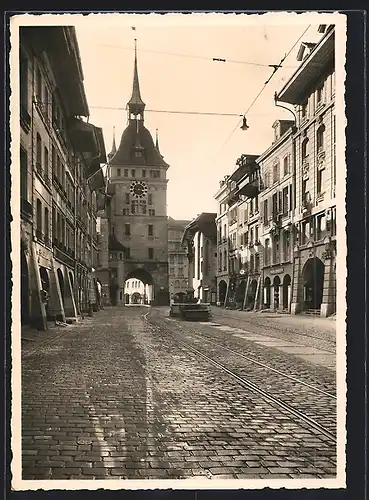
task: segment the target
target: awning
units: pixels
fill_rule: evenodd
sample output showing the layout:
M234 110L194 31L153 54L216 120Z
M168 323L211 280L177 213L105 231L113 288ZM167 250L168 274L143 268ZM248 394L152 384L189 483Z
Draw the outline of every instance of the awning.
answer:
M94 125L85 122L80 119L72 117L68 120L67 124L67 128L76 151L86 154L86 153L91 155L92 158L100 154L99 139L95 129Z
M308 92L322 76L323 71L333 69L334 65L334 51L335 41L334 30L329 31L315 47L307 58L301 64L279 93L277 95L277 100L283 102L294 104L303 104Z
M103 174L102 170L99 165L97 169L91 172L91 169L89 169L87 174L88 178L88 182L92 191L96 191L105 187L105 178Z

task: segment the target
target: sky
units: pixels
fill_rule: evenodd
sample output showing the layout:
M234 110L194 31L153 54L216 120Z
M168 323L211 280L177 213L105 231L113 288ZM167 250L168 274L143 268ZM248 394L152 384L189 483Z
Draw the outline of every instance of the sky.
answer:
M273 93L280 90L299 64L296 55L302 41L316 42L322 36L317 31L321 18L292 14L288 20L272 16L230 15L183 15L178 17L117 14L109 17L109 23L87 15L75 25L81 55L85 89L90 109L90 122L102 128L107 152L111 150L114 126L118 147L122 133L127 124L126 104L131 95L134 57L134 39L137 38L139 78L142 98L146 104L145 124L154 137L157 128L161 153L170 166L168 173L168 215L178 219L191 219L201 212L216 212L214 196L223 177L233 172L237 158L242 154L262 154L273 140L272 125L276 119L291 119L291 113L274 106ZM239 122L274 70L268 64L278 64L296 43L295 48L285 60L247 114L248 131L241 130ZM218 116L165 113L157 111L178 111L204 113L234 114L238 116ZM227 62L213 62L213 57L226 59ZM296 44L306 29L303 38Z

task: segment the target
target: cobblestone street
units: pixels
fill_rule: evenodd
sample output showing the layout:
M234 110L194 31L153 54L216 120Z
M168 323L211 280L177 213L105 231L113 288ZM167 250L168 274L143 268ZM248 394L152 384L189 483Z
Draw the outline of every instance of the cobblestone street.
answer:
M207 323L189 323L168 318L168 308L123 307L106 309L76 324L49 332L50 342L44 334L38 341L24 343L22 354L22 479L153 479L198 477L215 478L334 478L336 473L336 444L335 322L331 320L232 312L213 308L213 319Z

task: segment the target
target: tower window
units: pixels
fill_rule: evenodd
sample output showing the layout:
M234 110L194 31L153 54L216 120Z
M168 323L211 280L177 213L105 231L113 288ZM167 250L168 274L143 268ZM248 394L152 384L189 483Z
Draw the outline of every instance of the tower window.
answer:
M142 177L144 177L145 179L146 175L146 170L142 170Z
M130 202L130 195L131 194L127 193L125 195L125 201L128 205Z
M149 215L154 216L155 216L155 209L149 209Z
M152 224L149 224L148 227L148 236L153 236L154 234L154 229Z
M131 234L130 228L130 224L125 224L125 236L130 236Z
M117 168L117 176L121 176L121 169L119 168Z
M152 248L148 248L148 255L149 259L153 259L154 255L154 249Z
M124 177L128 177L129 173L129 170L128 169L124 169Z
M148 204L151 205L153 204L153 197L151 193L149 193L148 196Z
M132 169L131 172L131 176L134 177L136 176L136 171Z

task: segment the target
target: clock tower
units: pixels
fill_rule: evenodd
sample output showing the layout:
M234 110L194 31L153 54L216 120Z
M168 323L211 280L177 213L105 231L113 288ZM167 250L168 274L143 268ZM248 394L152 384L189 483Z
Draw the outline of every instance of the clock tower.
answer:
M124 293L125 281L130 278L140 279L147 287L147 302L158 305L169 305L168 258L167 179L166 174L169 167L160 153L157 139L155 144L149 130L145 127L144 118L145 104L141 98L137 64L137 51L135 42L135 50L133 84L131 97L127 104L128 124L122 135L119 146L110 156L108 192L110 196L108 205L109 233L109 244L111 288L111 303L124 304Z

